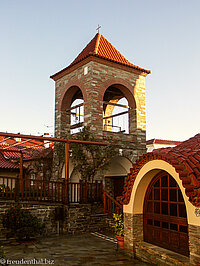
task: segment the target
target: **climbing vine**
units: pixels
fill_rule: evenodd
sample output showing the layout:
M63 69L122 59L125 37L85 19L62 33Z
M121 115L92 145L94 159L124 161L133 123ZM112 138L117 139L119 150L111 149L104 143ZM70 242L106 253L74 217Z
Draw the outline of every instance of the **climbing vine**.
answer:
M81 178L84 180L93 181L98 171L107 169L109 165L110 160L115 156L116 152L114 147L108 140L108 145L106 146L83 144L71 143L70 146L70 150L72 154L72 161L75 166L75 169L81 174ZM74 139L86 141L95 141L99 142L99 139L95 138L88 127L84 127L82 131L81 132L76 134L73 138ZM60 145L58 148L57 153L60 161L64 162L64 145Z

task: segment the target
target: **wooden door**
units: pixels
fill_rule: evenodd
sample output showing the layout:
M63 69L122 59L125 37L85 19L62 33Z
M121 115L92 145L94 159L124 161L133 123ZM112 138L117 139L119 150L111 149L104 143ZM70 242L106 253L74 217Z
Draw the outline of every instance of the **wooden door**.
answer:
M185 205L182 194L179 187L174 178L167 173L162 171L153 179L148 188L145 196L144 209L144 241L148 242L184 255L189 256L188 231L187 214Z
M116 197L121 196L123 191L124 185L124 177L115 177L114 179L113 177L114 187L114 197L116 200Z

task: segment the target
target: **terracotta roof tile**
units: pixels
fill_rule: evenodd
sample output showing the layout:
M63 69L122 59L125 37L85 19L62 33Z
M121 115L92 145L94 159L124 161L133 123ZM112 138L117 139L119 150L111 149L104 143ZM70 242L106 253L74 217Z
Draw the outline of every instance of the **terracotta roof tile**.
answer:
M178 145L183 142L179 141L168 140L158 139L149 139L151 140L147 140L146 143L147 145L151 144L155 144L168 145Z
M51 78L53 78L57 76L57 75L83 60L88 57L91 56L99 57L100 58L116 63L130 67L146 73L149 75L150 71L142 68L131 63L113 46L102 34L98 33L95 36L81 52L70 65L57 73L51 76Z
M195 206L200 206L200 134L198 134L190 139L183 142L175 147L156 150L150 153L147 153L140 157L140 159L135 162L131 171L129 175L131 177L127 181L127 183L122 197L119 198L119 201L123 204L128 204L130 197L133 185L136 177L141 168L149 161L157 159L161 159L170 163L174 167L176 171L179 175L179 177L182 181L183 187L185 188L185 192L188 197L190 202Z
M19 169L19 164L17 163L11 162L5 159L1 152L0 153L0 168L3 169Z
M23 139L23 138L19 141L14 138L10 138L8 139L1 136L0 137L0 149L3 149L4 151L4 156L5 156L9 158L18 158L20 157L20 153L17 153L18 150L23 152L23 156L24 158L28 158L32 157L32 155L41 151L45 149L43 141L35 140L31 140L27 141L27 139ZM12 152L8 150L16 151L16 152Z

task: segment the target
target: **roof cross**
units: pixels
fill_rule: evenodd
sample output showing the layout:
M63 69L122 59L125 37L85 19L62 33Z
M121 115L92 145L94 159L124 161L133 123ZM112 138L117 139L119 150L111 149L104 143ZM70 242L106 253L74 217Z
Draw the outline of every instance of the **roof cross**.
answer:
M102 27L98 24L98 26L96 30L98 31L99 34L99 29Z

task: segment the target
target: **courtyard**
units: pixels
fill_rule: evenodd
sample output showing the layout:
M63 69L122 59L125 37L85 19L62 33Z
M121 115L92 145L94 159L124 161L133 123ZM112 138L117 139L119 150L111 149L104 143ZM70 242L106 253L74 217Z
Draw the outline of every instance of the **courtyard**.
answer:
M16 264L24 265L28 264L43 265L69 266L76 265L127 265L125 266L134 265L148 265L124 254L122 250L117 249L117 245L114 238L110 237L106 237L102 234L93 234L71 235L67 235L55 236L46 238L42 238L32 242L23 242L23 243L12 240L8 240L4 242L4 250L6 254L7 263L13 265L18 265Z

